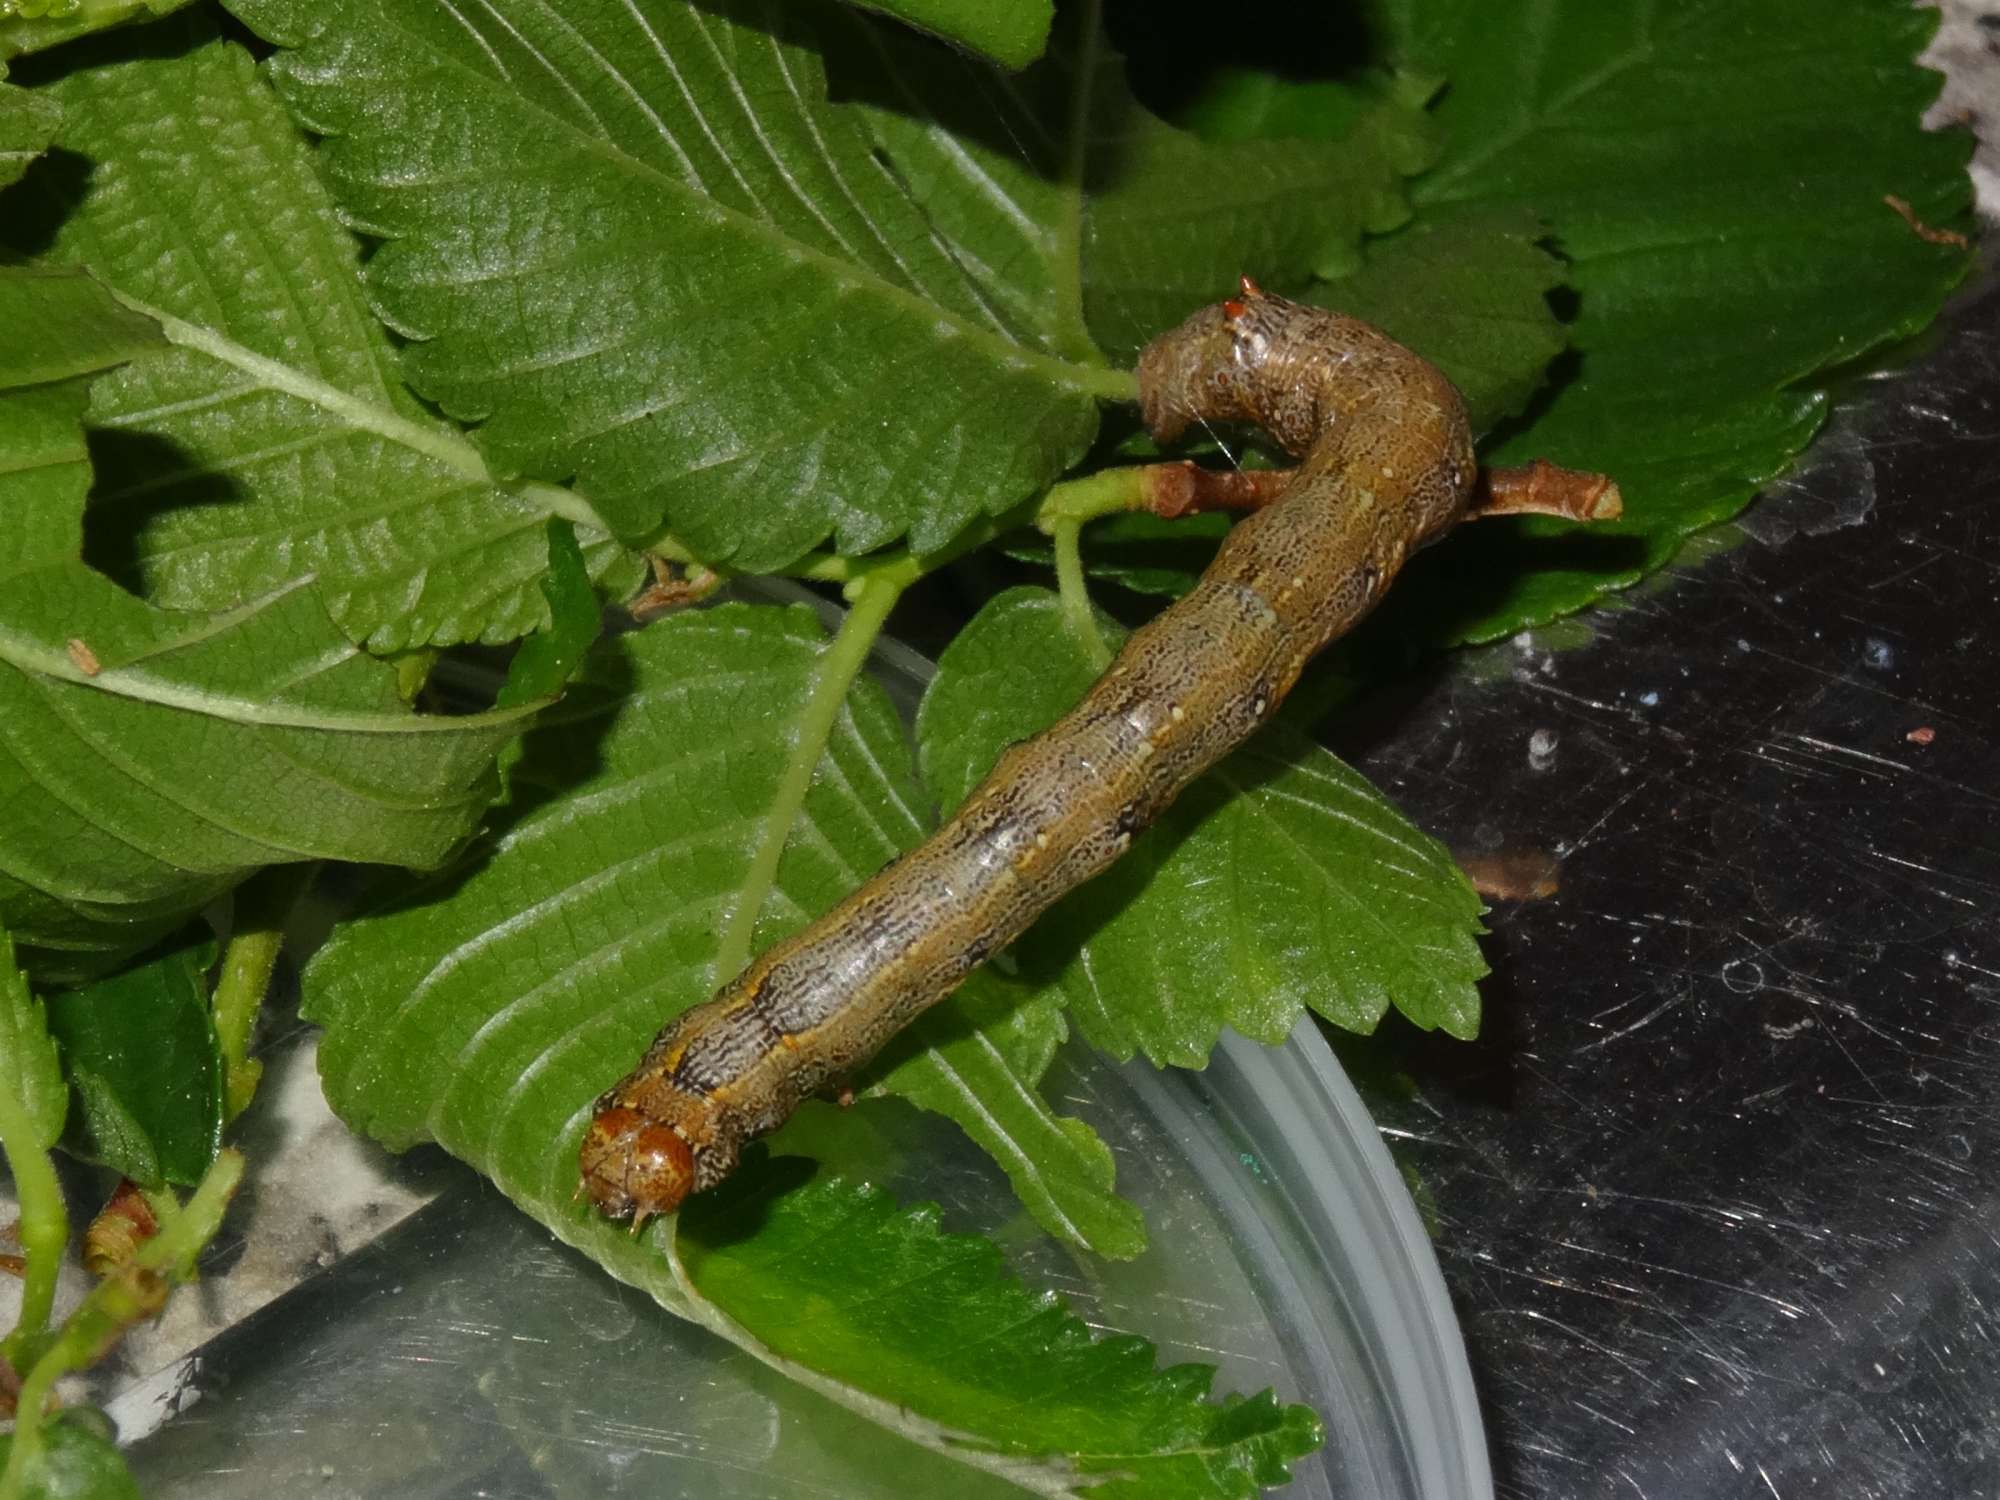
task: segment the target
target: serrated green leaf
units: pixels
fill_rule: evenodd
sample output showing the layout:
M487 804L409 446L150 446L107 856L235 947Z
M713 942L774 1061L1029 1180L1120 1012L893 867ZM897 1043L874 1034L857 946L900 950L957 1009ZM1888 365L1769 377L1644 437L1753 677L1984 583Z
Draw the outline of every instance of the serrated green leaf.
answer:
M1077 74L1074 36L1065 35L1048 58L1016 77L946 48L852 16L845 25L826 25L819 35L843 99L842 111L868 132L935 233L948 245L979 292L1023 337L1050 354L1087 363L1104 362L1084 320L1080 232L1084 207L1081 156L1069 149L1068 122L1078 88L1122 87L1115 58L1102 60L1088 82Z
M1306 1407L1279 1405L1270 1392L1210 1404L1211 1366L1155 1368L1152 1347L1132 1338L1097 1339L1052 1296L1033 1297L1006 1273L997 1250L982 1238L940 1233L934 1209L900 1209L881 1192L832 1180L779 1192L782 1176L768 1172L743 1175L685 1210L675 1250L687 1285L770 1357L849 1383L884 1405L878 1418L1045 1494L1240 1500L1289 1480L1288 1464L1322 1442L1320 1423Z
M800 807L786 806L786 771L827 641L807 610L730 605L670 618L594 651L549 726L532 732L510 777L514 819L470 872L342 929L307 972L308 1012L328 1027L320 1060L330 1099L346 1120L396 1148L434 1138L543 1215L565 1206L574 1183L578 1109L629 1069L659 1025L714 991L718 936L745 902L757 913L756 942L762 947L825 909L924 833L905 733L877 685L855 685ZM1014 1015L1019 996L988 988L946 1004L866 1080L958 1120L1005 1168L1040 1221L1107 1253L1132 1253L1140 1235L1131 1210L1112 1198L1109 1156L1080 1123L1055 1116L1035 1091L1061 1021L1039 1010ZM776 821L783 843L773 885L759 857Z
M1392 230L1411 216L1403 179L1429 165L1438 139L1421 107L1385 93L1365 100L1344 131L1327 141L1284 138L1214 143L1159 123L1129 132L1110 161L1093 173L1085 242L1086 305L1092 330L1107 352L1127 357L1196 308L1233 292L1239 275L1249 274L1279 291L1296 290L1306 273L1327 274L1353 264L1363 233Z
M1053 0L852 0L864 8L892 16L933 35L979 52L1005 67L1019 70L1034 62L1046 47L1055 11Z
M1280 1043L1307 1007L1343 1028L1369 1031L1392 1003L1418 1024L1469 1037L1478 1027L1478 900L1448 854L1335 757L1281 723L1263 732L1195 784L1111 870L1057 904L1016 946L1024 975L1059 987L1080 1030L1095 1046L1122 1058L1140 1050L1157 1063L1201 1066L1224 1024L1266 1043ZM1096 675L1051 593L1019 588L994 599L946 651L917 721L924 775L949 805L968 792L1006 744L1039 730L1073 704Z
M479 427L480 443L503 470L577 481L623 536L644 537L665 523L703 558L754 571L784 564L831 535L842 552L866 551L906 534L919 551L938 548L978 515L1010 508L1078 458L1096 428L1096 397L1129 394L1129 376L1050 356L1015 334L881 162L856 119L825 103L822 69L791 6L751 0L696 6L677 0L589 0L555 9L521 0L447 14L416 0L239 0L238 14L284 47L274 74L298 117L326 137L317 156L348 218L386 241L369 262L370 287L390 322L413 337L405 362L416 388Z
M1476 207L1524 210L1548 220L1569 260L1578 309L1570 331L1579 366L1543 410L1491 456L1503 462L1538 457L1612 473L1624 491L1625 519L1593 526L1583 546L1561 524L1533 518L1485 523L1421 558L1392 604L1399 628L1447 641L1487 639L1574 609L1659 567L1690 532L1735 513L1819 428L1827 398L1814 376L1924 327L1971 263L1966 251L1923 241L1884 201L1895 195L1931 226L1969 228L1968 136L1919 128L1940 80L1912 64L1936 17L1905 6L1811 0L1728 6L1689 0L1512 0L1471 6L1449 0L1386 0L1382 7L1401 57L1453 79L1438 109L1451 145L1414 193L1423 214Z
M9 1142L10 1149L45 1151L59 1139L67 1115L68 1092L56 1046L48 1030L45 1008L32 994L25 975L16 965L12 935L0 927L0 1087L9 1091L28 1130L27 1139Z
M0 8L0 60L50 48L96 32L162 16L191 4L195 0L11 0Z
M497 706L506 707L556 695L571 677L602 628L602 610L590 581L587 565L571 522L553 517L546 524L549 566L538 584L550 610L550 625L523 641L509 667L508 675L496 698Z
M518 730L520 711L454 720L413 716L396 697L393 669L364 657L335 630L311 590L295 586L236 610L212 615L167 614L130 597L80 562L80 518L90 477L80 420L89 392L83 378L0 394L0 635L0 800L11 812L0 828L0 923L12 929L33 972L68 977L147 946L250 871L271 863L321 857L434 865L467 835L489 799L494 752Z
M1145 1222L1136 1207L1115 1195L1113 1158L1103 1140L1084 1122L1055 1114L1038 1088L1057 1047L1069 1036L1057 999L987 971L977 971L948 1003L925 1017L896 1040L868 1074L877 1079L864 1096L896 1095L957 1122L1005 1171L1016 1194L1041 1226L1061 1239L1112 1258L1131 1258L1146 1248Z
M547 623L536 581L547 565L543 525L553 508L589 521L579 497L548 488L524 492L496 486L474 446L404 390L387 335L366 304L354 239L339 227L306 150L242 48L199 40L181 52L111 63L92 53L46 91L65 111L63 145L89 163L81 183L50 165L15 190L33 208L0 232L26 248L53 224L44 264L82 262L130 303L158 313L175 347L138 360L96 387L89 421L98 482L91 506L91 559L167 608L210 609L241 605L307 576L316 578L329 610L351 637L383 652L473 640L505 642ZM584 537L591 570L616 591L635 587L641 567L599 528Z
M60 126L61 109L47 98L11 84L0 82L0 189L17 181L34 159L47 149ZM5 78L4 68L0 68L0 78Z
M1064 19L1047 59L1015 78L944 49L861 25L836 34L838 78L913 196L987 297L1052 352L1096 359L1093 335L1121 359L1196 308L1229 292L1246 272L1275 287L1294 288L1326 261L1352 259L1364 228L1382 228L1408 217L1401 179L1428 162L1436 146L1418 100L1357 89L1347 127L1331 140L1210 144L1152 114L1131 94L1123 59L1097 37L1081 32L1089 13L1080 7Z
M204 980L216 954L212 940L190 941L144 963L52 997L48 1007L49 1028L61 1045L64 1065L76 1085L79 1108L71 1143L79 1155L106 1165L143 1186L194 1185L202 1179L220 1147L223 1118L223 1071Z
M102 371L166 345L158 323L122 307L102 284L81 270L49 270L21 267L0 267L0 391Z
M1392 237L1369 245L1362 266L1352 275L1316 286L1309 300L1373 323L1440 366L1464 395L1474 431L1482 433L1522 411L1541 384L1547 367L1567 346L1566 334L1549 303L1549 295L1565 284L1561 263L1540 246L1548 229L1518 208L1435 214Z

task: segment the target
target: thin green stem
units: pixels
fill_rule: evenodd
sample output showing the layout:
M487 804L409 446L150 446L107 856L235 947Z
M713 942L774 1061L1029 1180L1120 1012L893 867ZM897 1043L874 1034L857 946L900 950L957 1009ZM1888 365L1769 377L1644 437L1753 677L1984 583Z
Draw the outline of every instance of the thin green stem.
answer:
M812 553L780 571L783 575L811 581L841 584L851 600L862 583L874 577L894 582L902 588L1015 528L1031 525L1047 533L1065 517L1081 523L1106 515L1145 508L1144 466L1121 466L1053 485L1048 491L994 517L979 517L939 550L921 555L901 548L853 558L831 553ZM662 556L679 557L664 550Z
M1074 363L1065 366L1071 373L1068 383L1079 392L1108 402L1135 403L1139 400L1138 378L1134 371L1106 365Z
M1092 610L1082 564L1079 540L1082 523L1069 517L1053 522L1052 531L1059 592L1065 624L1094 671L1101 672L1111 662L1112 654L1099 629Z
M870 586L893 587L899 592L925 576L1023 524L1032 512L1024 505L995 518L979 517L936 552L921 555L904 551L885 554L879 559L857 559L843 588L850 602L857 601L862 590Z
M34 1363L16 1395L17 1406L13 1436L4 1472L0 1472L0 1500L20 1500L40 1450L45 1409L55 1383L63 1375L88 1363L88 1350L80 1349L67 1337L68 1329L78 1322L76 1313L65 1326L65 1334ZM105 1298L103 1303L115 1308L114 1316L127 1310L117 1298ZM128 1320L135 1322L146 1313L134 1307ZM112 1283L106 1283L93 1292L93 1298Z
M782 855L812 783L814 771L829 741L850 690L906 583L890 568L878 568L850 585L851 607L836 636L819 659L808 698L796 721L791 752L776 795L765 817L762 836L717 948L717 980L731 979L743 966L752 952L756 922L775 880Z
M1034 512L1034 525L1052 535L1056 526L1064 522L1082 524L1102 516L1145 508L1144 476L1147 472L1147 466L1125 466L1110 468L1053 486L1042 498Z
M140 1187L139 1193L153 1214L157 1233L177 1223L186 1210L176 1190L168 1185L155 1188Z
M220 1150L200 1183L172 1222L163 1224L161 1231L139 1248L133 1261L140 1269L155 1271L191 1263L213 1238L244 1171L245 1159L241 1152L227 1147Z
M216 1232L243 1173L243 1156L232 1149L223 1149L182 1211L136 1251L131 1266L99 1283L66 1319L54 1341L25 1375L18 1396L14 1438L0 1482L0 1500L20 1500L41 1445L43 1419L53 1387L63 1375L91 1364L131 1326L158 1311L179 1268L189 1266Z
M261 1074L261 1063L247 1055L251 1036L284 940L285 923L294 905L310 884L318 866L310 863L271 868L241 887L237 893L232 934L227 944L211 1004L224 1073L224 1122L234 1120L252 1100Z
M0 1346L0 1352L13 1361L43 1336L51 1311L61 1259L69 1237L69 1223L62 1192L49 1152L39 1146L32 1119L11 1087L0 1087L0 1143L14 1178L19 1214L19 1237L24 1253L21 1309L14 1329Z

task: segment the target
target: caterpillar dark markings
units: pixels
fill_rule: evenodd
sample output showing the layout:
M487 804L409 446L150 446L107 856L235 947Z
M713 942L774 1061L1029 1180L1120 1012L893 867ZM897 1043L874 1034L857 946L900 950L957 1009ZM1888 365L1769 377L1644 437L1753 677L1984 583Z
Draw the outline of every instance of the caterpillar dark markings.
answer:
M780 1124L799 1103L871 1058L891 1037L1064 894L1107 867L1187 784L1247 737L1288 693L1306 661L1375 605L1405 557L1452 527L1466 512L1476 470L1465 409L1457 391L1436 368L1365 323L1263 293L1246 280L1240 297L1203 310L1144 349L1138 367L1143 413L1156 438L1170 442L1197 421L1251 420L1300 460L1276 501L1235 526L1195 589L1137 631L1077 707L1041 735L1010 747L950 821L820 919L762 954L710 999L667 1024L634 1072L602 1096L580 1149L583 1186L606 1214L641 1221L722 1180L749 1139Z

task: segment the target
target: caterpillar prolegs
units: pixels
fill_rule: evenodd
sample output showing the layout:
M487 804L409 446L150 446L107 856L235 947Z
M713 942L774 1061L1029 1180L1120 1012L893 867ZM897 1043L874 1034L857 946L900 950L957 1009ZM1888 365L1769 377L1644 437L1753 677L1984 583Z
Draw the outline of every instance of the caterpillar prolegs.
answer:
M1044 733L1009 748L947 823L811 925L763 953L712 998L668 1023L635 1070L601 1097L579 1153L584 1188L603 1211L619 1219L668 1212L730 1173L745 1142L783 1122L801 1101L856 1068L1063 895L1109 866L1181 791L1269 718L1313 655L1372 609L1409 555L1460 521L1471 502L1475 465L1465 408L1456 388L1430 363L1360 321L1263 293L1246 279L1241 296L1204 309L1144 349L1137 367L1145 420L1157 438L1171 441L1197 420L1251 420L1300 460L1275 502L1235 526L1195 588L1136 632L1078 705Z

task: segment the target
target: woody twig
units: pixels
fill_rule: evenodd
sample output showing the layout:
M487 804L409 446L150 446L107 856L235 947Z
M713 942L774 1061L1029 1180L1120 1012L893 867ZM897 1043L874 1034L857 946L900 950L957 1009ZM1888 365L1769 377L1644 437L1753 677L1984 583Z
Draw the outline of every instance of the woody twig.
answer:
M1622 498L1615 482L1603 474L1568 469L1538 459L1526 465L1482 468L1464 520L1504 515L1543 514L1581 522L1615 519L1622 514ZM1253 511L1275 502L1293 477L1290 470L1210 470L1188 460L1143 466L1138 472L1138 482L1132 507L1169 520L1214 510Z

